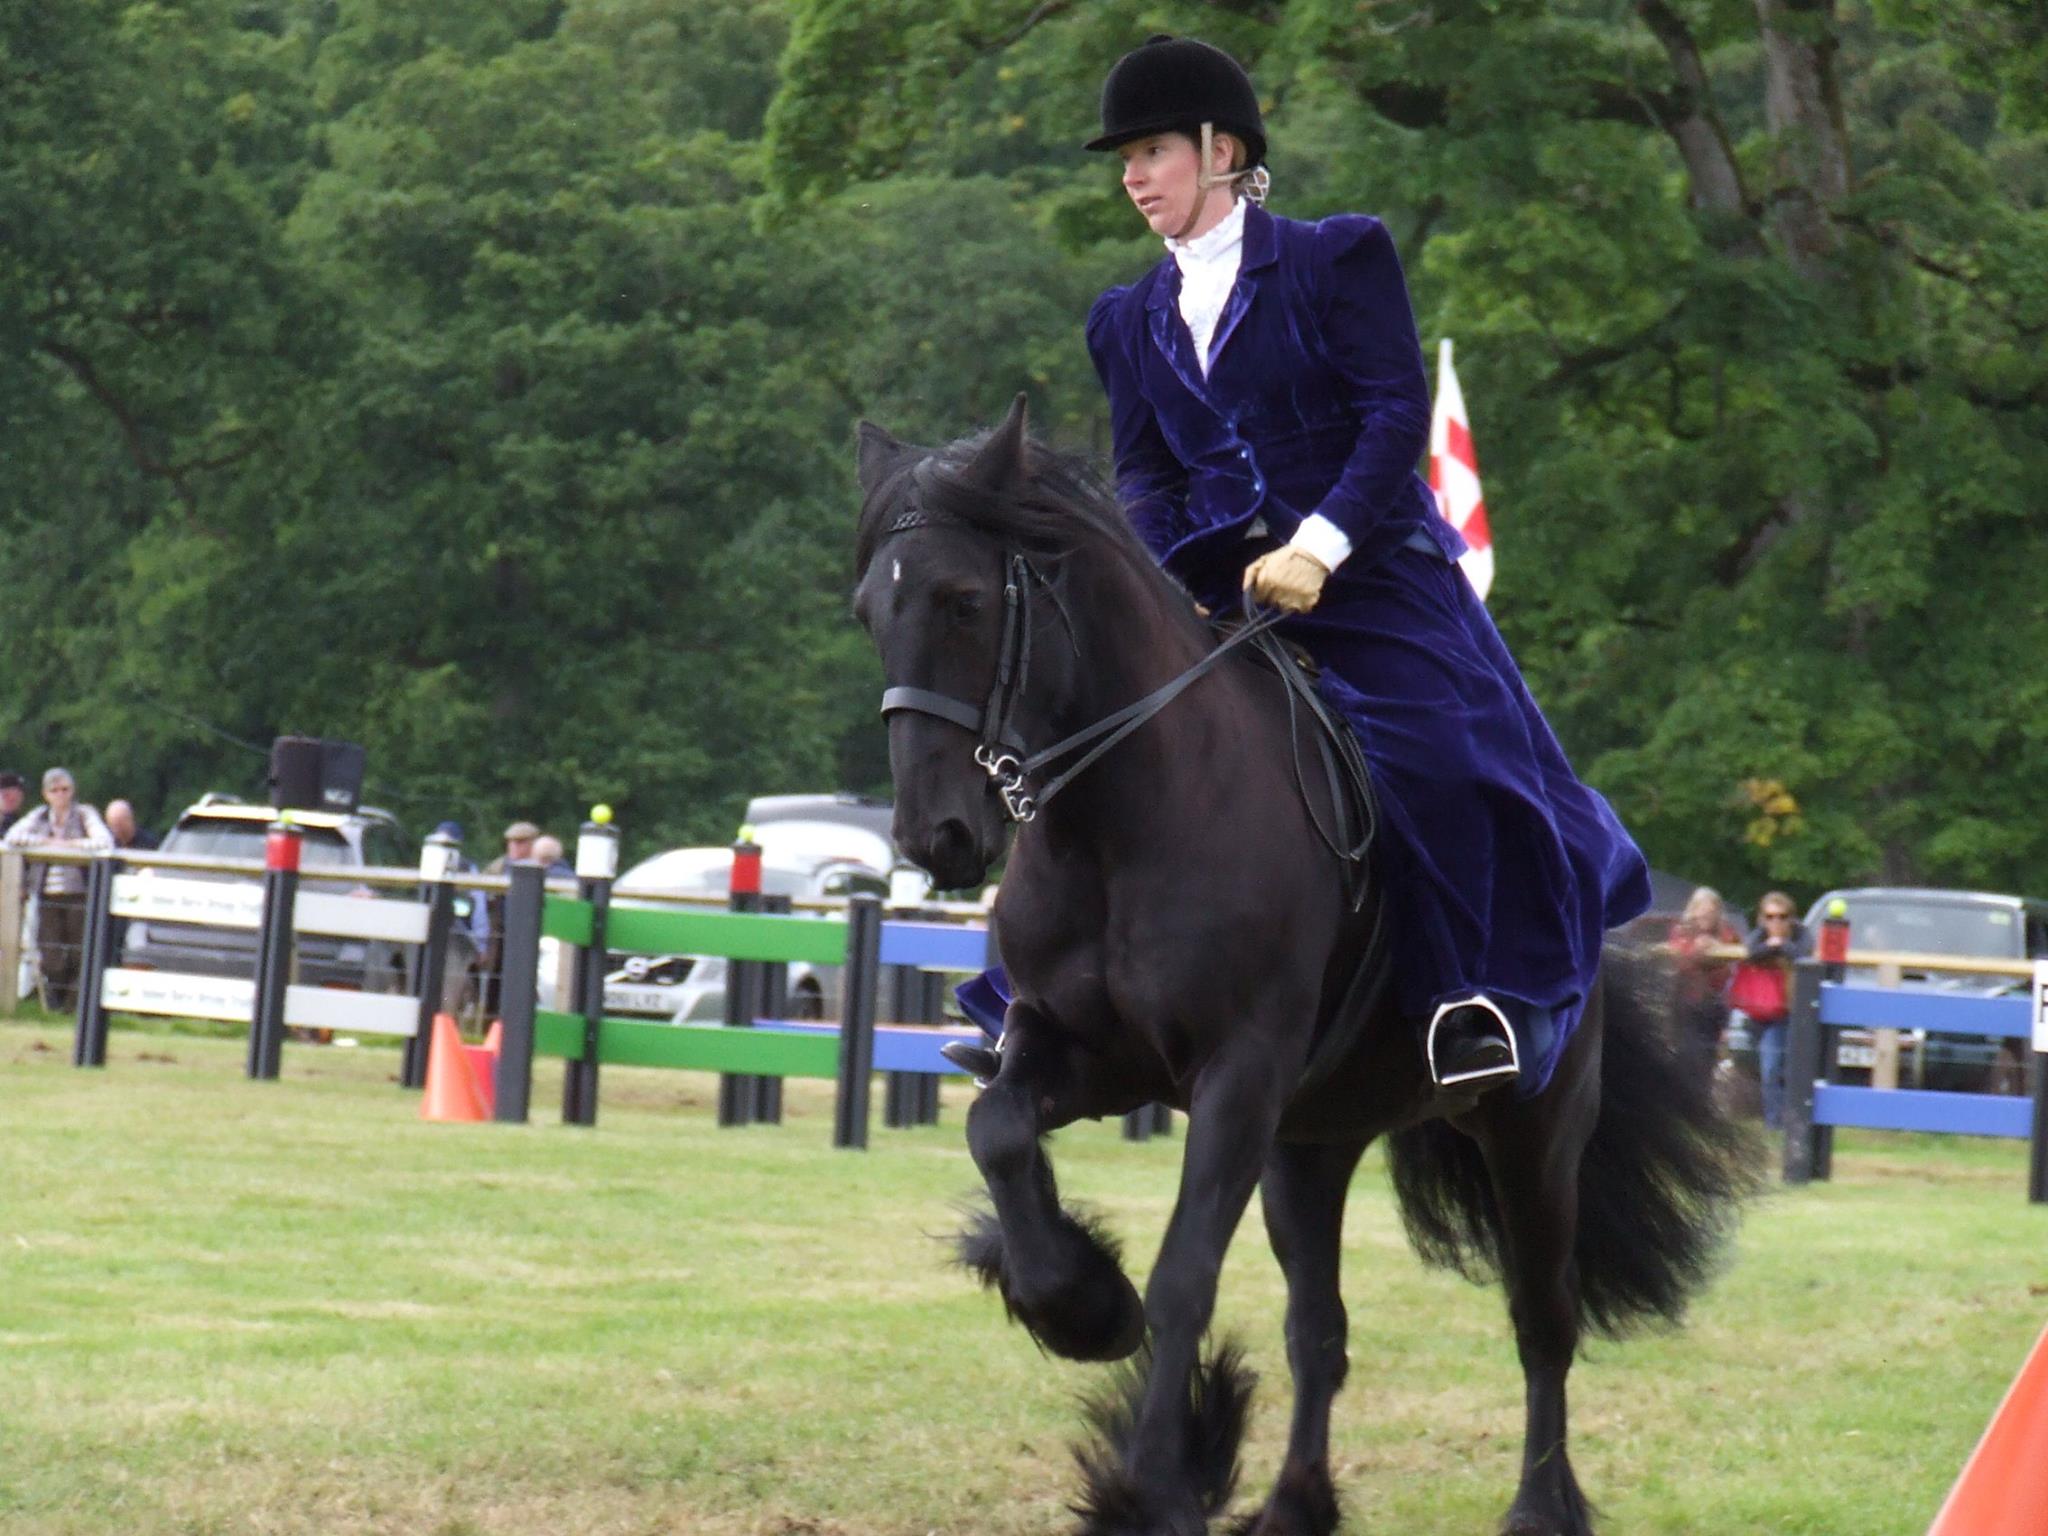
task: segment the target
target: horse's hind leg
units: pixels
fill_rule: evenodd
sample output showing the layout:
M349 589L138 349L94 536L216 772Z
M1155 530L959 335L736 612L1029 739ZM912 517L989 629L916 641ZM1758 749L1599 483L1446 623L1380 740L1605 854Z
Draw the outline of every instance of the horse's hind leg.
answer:
M1330 1536L1338 1524L1338 1505L1327 1462L1331 1406L1347 1375L1347 1316L1340 1292L1341 1233L1346 1194L1367 1141L1362 1139L1341 1145L1276 1145L1268 1160L1260 1185L1268 1237L1288 1283L1286 1344L1296 1394L1286 1456L1274 1488L1263 1508L1239 1527L1239 1536Z
M1506 1536L1592 1536L1591 1515L1567 1455L1566 1381L1580 1338L1580 1302L1575 1264L1580 1161L1597 1109L1597 1035L1571 1054L1548 1089L1533 1100L1515 1102L1510 1093L1495 1093L1475 1118L1492 1190L1501 1216L1503 1277L1525 1381L1525 1439L1519 1488L1502 1526Z
M1052 1167L1039 1141L1042 1135L1092 1110L1082 1078L1084 1063L1030 1004L1017 1003L1008 1012L999 1072L969 1110L966 1137L994 1202L995 1217L981 1216L961 1238L961 1260L1001 1294L1008 1310L1050 1351L1075 1360L1110 1360L1130 1355L1143 1339L1144 1317L1135 1289L1124 1274L1115 1248L1102 1234L1061 1208Z

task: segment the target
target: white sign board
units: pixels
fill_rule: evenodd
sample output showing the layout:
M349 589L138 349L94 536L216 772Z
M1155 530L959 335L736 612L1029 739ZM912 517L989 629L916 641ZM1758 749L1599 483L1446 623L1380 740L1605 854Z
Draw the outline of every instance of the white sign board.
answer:
M163 1015L247 1023L252 1019L254 1008L254 983L251 979L196 976L169 972L109 968L103 972L102 997L104 1007L111 1012Z
M2038 1052L2048 1053L2048 960L2035 960L2032 993L2034 1004L2033 1037L2033 1048Z
M149 871L117 874L114 880L111 911L115 917L253 930L259 926L263 896L262 885L246 881L228 881L173 877Z

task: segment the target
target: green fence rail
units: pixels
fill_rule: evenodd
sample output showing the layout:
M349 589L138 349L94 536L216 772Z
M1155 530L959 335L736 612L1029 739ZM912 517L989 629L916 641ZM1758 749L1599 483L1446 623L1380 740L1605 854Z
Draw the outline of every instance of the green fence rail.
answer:
M838 1070L839 1041L836 1035L801 1035L721 1026L607 1018L601 1022L598 1047L600 1063L786 1077L835 1078ZM584 1050L585 1022L582 1016L547 1010L535 1010L535 1054L580 1059Z
M840 964L846 959L847 925L843 919L811 918L713 911L670 911L614 904L607 913L606 948L610 951L643 954L713 954L736 960L782 963ZM589 944L593 927L589 902L550 895L545 900L541 932L574 945Z

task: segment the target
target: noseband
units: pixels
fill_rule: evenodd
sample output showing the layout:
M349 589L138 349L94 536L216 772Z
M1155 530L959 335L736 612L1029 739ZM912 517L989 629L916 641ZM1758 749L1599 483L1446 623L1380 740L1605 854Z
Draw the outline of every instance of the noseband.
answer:
M1022 552L1013 548L1005 552L1004 616L996 669L987 700L981 707L932 690L904 685L885 689L881 703L882 716L911 711L953 723L979 739L973 757L992 781L1012 822L1027 823L1065 786L1236 649L1266 632L1285 616L1276 609L1247 615L1246 623L1198 661L1153 692L1040 751L1031 752L1014 725L1014 716L1028 681L1032 641L1032 587L1042 588L1058 602L1050 583ZM912 509L891 523L880 542L919 527L948 524L966 529L971 525ZM1083 755L1033 794L1027 781L1076 752Z

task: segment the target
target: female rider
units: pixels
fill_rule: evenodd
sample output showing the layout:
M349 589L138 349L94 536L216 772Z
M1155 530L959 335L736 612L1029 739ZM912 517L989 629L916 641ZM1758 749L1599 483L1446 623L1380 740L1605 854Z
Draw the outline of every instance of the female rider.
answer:
M1645 861L1605 801L1575 776L1486 612L1455 563L1465 546L1415 471L1429 432L1429 403L1413 314L1392 240L1377 219L1350 214L1304 224L1265 212L1265 131L1251 81L1226 53L1194 40L1159 36L1120 59L1102 89L1102 133L1086 146L1123 155L1123 187L1168 254L1136 283L1104 292L1088 317L1087 341L1110 402L1119 497L1155 557L1205 606L1218 610L1244 589L1293 615L1284 630L1318 660L1326 693L1359 734L1380 796L1380 869L1394 894L1400 1003L1419 1024L1434 1083L1470 1094L1519 1078L1524 1094L1544 1087L1594 982L1604 931L1646 910L1650 896Z

